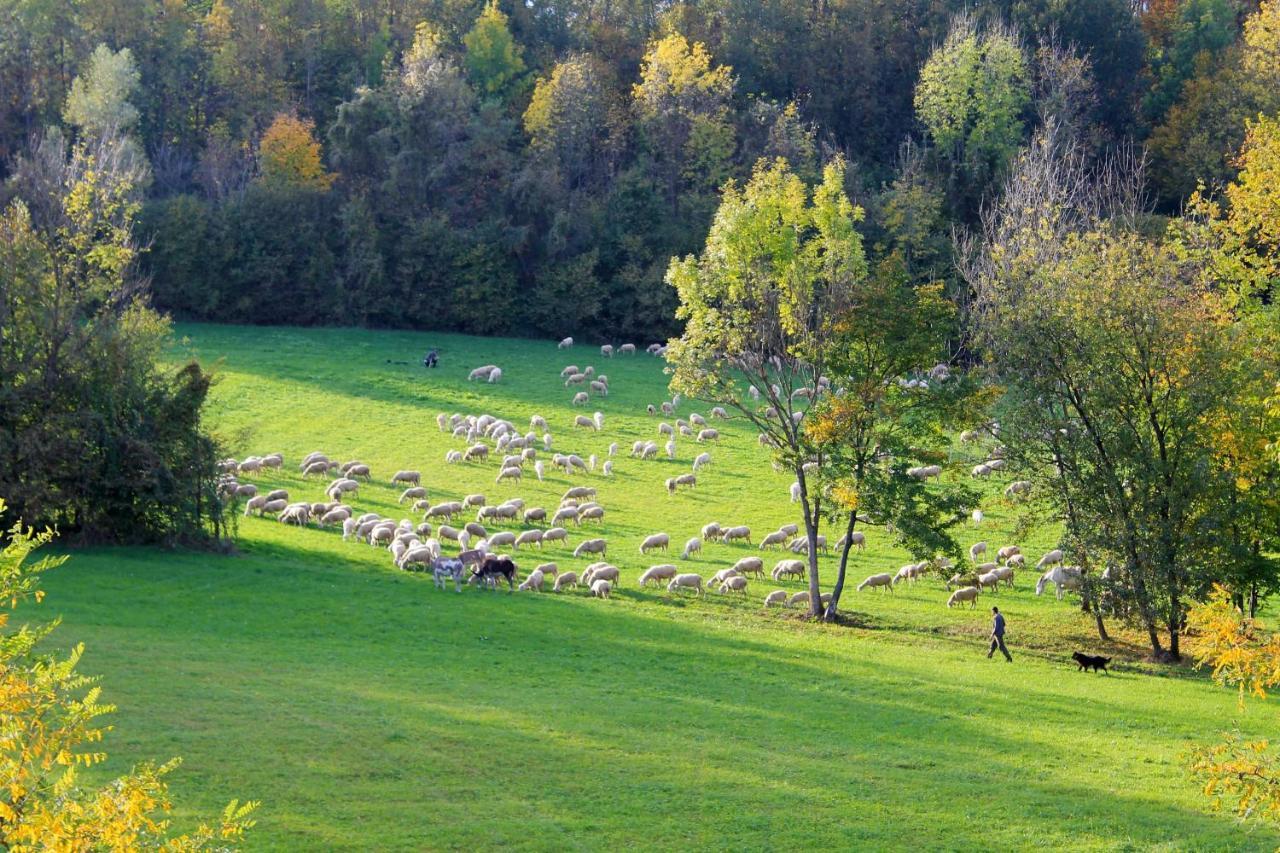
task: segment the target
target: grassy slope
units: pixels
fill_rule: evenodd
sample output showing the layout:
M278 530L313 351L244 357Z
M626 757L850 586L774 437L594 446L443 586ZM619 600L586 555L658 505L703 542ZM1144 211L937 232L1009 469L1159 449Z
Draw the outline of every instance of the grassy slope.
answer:
M109 699L120 704L110 770L147 757L187 759L175 786L185 810L210 811L234 794L264 799L256 845L281 849L471 847L505 844L546 849L701 845L752 849L812 846L1026 847L1216 849L1275 848L1280 835L1245 831L1228 818L1210 814L1178 768L1187 743L1208 739L1233 716L1234 697L1195 677L1161 677L1134 663L1110 678L1076 674L1064 657L1089 638L1089 627L1072 606L1030 594L1028 578L998 600L1009 617L1015 666L984 659L984 611L947 611L936 583L889 596L849 593L846 607L865 628L819 628L761 612L758 599L775 584L753 584L749 602L676 600L634 588L633 577L652 561L635 553L640 537L662 529L681 542L708 520L750 524L759 533L791 519L786 477L774 474L748 431L731 423L697 489L669 499L660 485L704 448L684 439L676 462L625 459L631 440L658 436L643 405L663 399L661 364L644 355L606 361L580 347L567 356L549 344L412 334L188 326L183 351L225 360L210 415L241 453L286 452L286 472L260 482L319 500L321 482L301 483L295 461L311 448L371 463L376 478L355 505L400 516L386 478L394 467L419 467L435 501L477 491L551 507L568 484L591 482L609 512L602 529L627 580L610 603L577 596L438 593L426 577L396 573L385 552L340 541L338 534L250 519L242 523L243 555L227 559L144 550L86 551L48 579L51 609L66 615L60 637L88 642L85 670L104 674ZM435 429L440 410L499 414L520 423L537 411L551 420L558 450L600 454L615 439L625 448L612 481L593 476L494 486L495 466L444 466L444 451L458 444ZM607 429L598 437L569 429L574 411L556 374L567 360L608 372L614 392L590 407L605 412ZM875 530L852 575L895 568L905 559ZM993 482L986 525L963 536L999 544L1009 517ZM710 545L692 568L707 575L749 549ZM501 386L467 385L466 369L492 360L507 373ZM445 367L429 373L416 364L427 345L441 345ZM1025 545L1033 557L1052 544L1048 533ZM554 557L562 568L582 568L564 552Z

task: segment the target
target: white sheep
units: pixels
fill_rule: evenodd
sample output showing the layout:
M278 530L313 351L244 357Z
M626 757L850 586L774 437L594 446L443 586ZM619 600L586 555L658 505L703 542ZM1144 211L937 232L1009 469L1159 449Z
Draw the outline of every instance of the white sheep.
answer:
M573 586L575 589L578 585L578 573L570 571L557 575L553 587L553 592L562 592L565 588Z
M501 368L495 367L488 375L487 381L492 384L501 380L503 374Z
M861 583L857 587L857 592L870 587L879 587L887 590L892 593L893 591L893 576L887 573L877 573L869 576Z
M562 339L557 345L557 349L564 349L572 347L574 344L574 339L570 336Z
M792 483L790 487L790 498L793 503L801 501L802 495L802 491L800 483L798 481Z
M420 485L421 475L420 471L410 470L399 470L393 476L391 482L394 484L404 483L416 486Z
M681 559L689 559L693 554L702 552L702 540L696 536L687 540L681 555Z
M1018 495L1024 495L1030 492L1032 485L1031 481L1024 480L1016 481L1009 484L1004 491L1005 496L1011 498Z
M586 405L590 399L588 392L577 392L572 399L572 405Z
M776 590L769 593L764 600L764 606L768 607L776 605L781 606L785 604L789 595L786 590Z
M760 542L759 549L764 550L776 546L781 546L785 544L789 537L785 532L778 530L765 535Z
M781 580L785 577L792 577L803 578L806 572L805 564L801 561L796 559L786 559L778 562L774 567L771 574L774 580Z
M639 586L643 588L651 581L669 581L678 574L678 569L673 565L669 564L653 565L642 574L639 579Z
M726 578L720 585L719 590L720 594L725 594L731 591L740 592L745 598L748 582L748 578L739 575Z
M608 599L612 588L612 583L606 579L597 579L592 582L590 588L594 597Z
M691 589L695 590L695 595L700 596L704 593L703 579L701 575L690 573L678 574L667 584L667 592L674 592L680 589Z
M764 575L762 558L754 556L740 558L731 569L743 575L752 574L762 579Z
M613 346L608 344L600 346L600 352L602 356L610 358L613 356L614 350Z
M521 544L535 544L541 547L543 536L543 532L539 530L529 530L520 533L514 540L513 545L513 549L518 549Z
M582 541L573 552L573 557L579 557L585 554L599 554L602 556L606 555L607 543L604 538L595 538Z
M657 533L648 536L643 540L639 548L640 554L646 554L651 550L659 549L665 551L669 548L669 536L665 533Z
M695 457L692 467L694 471L696 471L705 466L711 464L711 457L710 453L704 452Z
M540 569L534 569L525 580L516 589L523 591L537 591L541 593L545 575Z
M1062 563L1064 558L1064 554L1062 550L1058 549L1054 549L1044 554L1036 564L1036 568L1043 568L1052 565Z
M972 586L958 589L952 593L946 604L948 608L965 601L969 602L972 608L976 608L976 601L979 595L979 588Z
M970 546L969 551L970 560L976 563L978 556L987 553L987 543L984 541L979 541Z
M426 498L427 492L425 488L420 486L415 486L403 491L399 498L398 503L402 503L406 500L422 498Z

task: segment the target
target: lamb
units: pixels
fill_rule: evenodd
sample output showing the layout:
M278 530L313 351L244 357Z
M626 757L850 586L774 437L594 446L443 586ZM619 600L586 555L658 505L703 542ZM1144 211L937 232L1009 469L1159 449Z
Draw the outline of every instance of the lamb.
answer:
M786 559L778 562L774 567L771 574L774 580L780 581L785 577L792 577L803 578L806 570L803 562L796 559Z
M721 584L718 591L723 595L731 591L740 592L745 598L748 582L747 578L740 576L732 576L724 580Z
M722 537L722 541L726 543L740 539L745 541L749 546L751 543L751 534L750 527L744 525L729 528L723 531Z
M776 590L769 593L764 600L764 606L768 607L776 605L781 606L785 604L789 595L786 590Z
M574 343L574 339L570 336L571 337L566 337L559 342L556 349L564 349L572 347Z
M590 588L594 597L608 599L612 588L612 584L609 580L603 579L593 580Z
M861 583L856 588L859 592L866 588L873 587L878 587L883 588L893 593L893 576L887 573L879 573L870 575Z
M450 450L446 452L445 459L446 464L457 464L463 462L463 455L461 451L455 450Z
M699 574L685 573L676 575L667 585L667 592L675 592L680 589L691 589L695 590L695 595L700 596L704 594L703 579Z
M693 469L696 473L701 467L711 464L711 454L704 452L695 457L693 464Z
M732 568L739 573L743 575L752 574L763 580L764 575L762 558L754 556L740 558Z
M692 555L696 553L700 553L702 549L702 540L696 536L687 540L681 555L681 559L687 559Z
M585 554L598 554L605 556L607 547L607 543L605 539L601 538L595 538L582 541L575 549L573 553L574 558L579 557Z
M401 504L406 500L423 498L427 498L427 492L425 488L420 486L415 486L403 491L397 502Z
M976 607L976 601L980 592L978 588L973 586L968 586L956 590L949 598L947 602L947 607L950 608L955 605L966 601L971 604L971 609Z
M544 573L540 570L535 568L524 581L516 588L521 591L534 591L541 592L544 579Z
M676 455L676 444L674 440L671 440L665 443L665 449L668 459L675 459Z
M669 545L669 536L665 533L656 533L646 537L639 546L639 550L641 554L647 554L650 550L659 549L666 551Z
M572 587L576 588L578 585L578 576L576 572L569 571L557 576L553 586L553 592L561 592L568 587Z
M416 486L420 485L421 475L419 471L409 470L400 470L395 473L391 479L392 484L404 483Z
M639 581L639 586L643 588L651 581L668 581L675 577L678 572L675 566L670 564L654 565L641 574Z

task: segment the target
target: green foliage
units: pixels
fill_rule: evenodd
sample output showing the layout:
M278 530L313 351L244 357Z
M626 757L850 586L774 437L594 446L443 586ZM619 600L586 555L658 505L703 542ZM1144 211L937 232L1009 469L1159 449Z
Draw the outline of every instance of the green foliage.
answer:
M129 102L140 82L140 75L128 47L114 52L106 44L99 44L90 57L85 71L73 80L67 98L64 114L65 121L85 133L96 134L106 131L129 131L139 118L139 111Z
M486 95L503 95L518 81L525 70L522 47L514 40L509 29L507 16L498 8L497 0L489 0L482 13L463 39L466 50L465 64L469 75L476 86Z

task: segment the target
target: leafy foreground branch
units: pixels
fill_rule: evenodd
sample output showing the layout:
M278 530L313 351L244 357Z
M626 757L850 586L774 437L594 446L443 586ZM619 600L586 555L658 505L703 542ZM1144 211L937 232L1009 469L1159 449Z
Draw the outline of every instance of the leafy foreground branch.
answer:
M85 790L78 785L78 770L100 764L107 756L97 748L111 727L100 723L100 718L116 709L101 702L97 679L76 672L84 646L78 645L62 658L36 652L36 646L57 627L58 621L7 629L11 613L0 611L0 847L14 851L37 849L80 850L131 850L146 847L169 851L224 849L241 841L254 822L250 816L259 803L231 801L216 821L203 822L189 834L170 835L170 821L165 815L173 808L165 777L181 763L178 758L161 765L146 763L96 790ZM65 557L45 557L29 562L28 557L55 538L51 529L38 532L17 522L8 530L0 561L0 600L8 603L10 610L27 601L41 602L40 575L66 561ZM6 504L0 498L0 517Z
M1206 602L1192 609L1188 615L1188 628L1199 635L1195 656L1198 662L1212 667L1214 680L1238 688L1241 713L1247 696L1265 700L1268 689L1280 683L1280 635L1264 631L1232 603L1230 591L1218 585ZM1190 773L1217 808L1230 807L1242 818L1280 823L1280 757L1266 738L1248 740L1237 730L1225 734L1223 742L1193 750L1189 764Z

